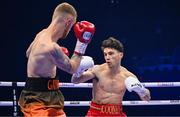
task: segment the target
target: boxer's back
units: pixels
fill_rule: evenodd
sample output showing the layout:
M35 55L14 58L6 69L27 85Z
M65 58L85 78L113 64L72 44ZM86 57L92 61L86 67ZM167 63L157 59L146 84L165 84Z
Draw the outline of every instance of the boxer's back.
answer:
M56 68L51 59L50 58L49 49L52 44L52 41L50 41L49 37L46 33L45 35L45 31L42 32L36 36L36 37L30 48L29 53L27 68L28 77L55 77L56 72Z

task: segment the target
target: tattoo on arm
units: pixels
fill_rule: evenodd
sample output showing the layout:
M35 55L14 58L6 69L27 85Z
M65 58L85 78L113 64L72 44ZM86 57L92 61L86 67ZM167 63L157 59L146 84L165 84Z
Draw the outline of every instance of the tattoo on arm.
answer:
M71 58L72 59L81 59L82 57L82 56L75 54L73 54Z
M59 47L57 48L56 46L53 51L51 53L52 56L56 63L56 64L58 67L59 68L65 71L70 72L72 68L69 58L66 56L64 54L60 49Z

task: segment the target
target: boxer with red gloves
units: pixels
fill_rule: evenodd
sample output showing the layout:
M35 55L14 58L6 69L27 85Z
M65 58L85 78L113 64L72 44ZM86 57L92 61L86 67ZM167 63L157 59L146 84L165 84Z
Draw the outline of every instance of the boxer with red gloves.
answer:
M63 109L64 107L64 97L59 88L59 80L56 76L56 69L58 68L62 70L72 74L76 72L78 68L81 61L82 56L85 52L87 45L91 40L94 33L95 28L93 24L89 22L85 21L80 22L76 24L77 14L75 8L71 5L67 3L62 3L57 6L54 11L51 23L47 28L41 31L36 36L34 40L29 47L26 53L28 59L27 68L27 77L25 86L21 93L19 100L19 104L24 115L24 116L33 117L46 116L44 117L52 116L65 117L66 115ZM75 24L74 28L75 34L77 38L77 42L73 56L70 58L68 57L69 53L65 47L61 47L57 42L59 40L66 38L66 37L74 24ZM65 76L61 76L62 78Z

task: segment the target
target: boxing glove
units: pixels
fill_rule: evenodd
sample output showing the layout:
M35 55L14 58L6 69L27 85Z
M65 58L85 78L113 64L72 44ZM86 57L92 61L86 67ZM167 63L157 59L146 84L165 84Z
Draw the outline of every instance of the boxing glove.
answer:
M88 69L94 66L94 62L92 57L88 56L82 56L82 58L79 66L76 72L76 73L73 74L73 77L80 77L83 72Z
M141 82L140 84L140 82L137 78L130 76L127 78L126 77L125 84L125 85L128 91L130 92L134 91L138 94L139 94L140 97L144 97L146 94L146 89L142 84Z
M95 32L95 28L94 24L91 23L87 21L80 21L82 22L77 22L74 26L74 32L77 39L76 47L75 48L74 52L77 54L83 55L84 54L87 47L88 43L90 43L93 36Z
M64 54L67 54L65 55L69 56L69 52L67 48L65 47L61 47L63 46L60 47Z

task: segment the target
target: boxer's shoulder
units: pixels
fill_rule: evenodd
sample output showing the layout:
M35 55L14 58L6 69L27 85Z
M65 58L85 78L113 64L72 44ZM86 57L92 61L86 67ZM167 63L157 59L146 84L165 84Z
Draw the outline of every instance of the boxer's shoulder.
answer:
M104 68L102 64L100 65L94 65L94 67L92 69L93 72L96 73L100 73L105 70L104 69Z

